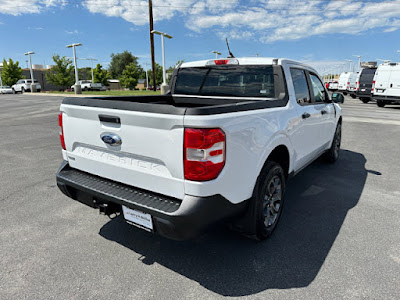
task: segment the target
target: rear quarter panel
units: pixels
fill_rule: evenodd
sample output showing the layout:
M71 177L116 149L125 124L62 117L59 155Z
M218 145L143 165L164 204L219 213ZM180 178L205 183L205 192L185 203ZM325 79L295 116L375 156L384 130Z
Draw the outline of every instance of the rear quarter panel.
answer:
M220 128L226 133L226 162L223 170L217 179L206 182L197 182L185 180L185 193L189 195L200 196L208 196L220 194L233 203L238 203L248 199L252 196L253 190L258 176L269 154L279 145L285 145L291 155L292 149L290 141L290 135L293 131L296 124L291 121L296 117L295 112L289 101L286 107L264 109L252 111L206 116L185 116L184 121L184 127L203 128Z

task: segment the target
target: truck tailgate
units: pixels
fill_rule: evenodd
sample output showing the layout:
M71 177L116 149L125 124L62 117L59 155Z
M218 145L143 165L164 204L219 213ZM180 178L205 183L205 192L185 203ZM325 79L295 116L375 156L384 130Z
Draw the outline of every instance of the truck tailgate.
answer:
M63 129L68 160L71 167L86 172L136 187L173 197L183 200L184 194L183 153L183 115L163 114L93 107L89 107L61 104L61 110L63 114ZM107 144L101 139L101 135L109 133L118 135L122 141L121 145L114 146ZM99 115L116 118L119 122L110 122L113 118L100 119Z

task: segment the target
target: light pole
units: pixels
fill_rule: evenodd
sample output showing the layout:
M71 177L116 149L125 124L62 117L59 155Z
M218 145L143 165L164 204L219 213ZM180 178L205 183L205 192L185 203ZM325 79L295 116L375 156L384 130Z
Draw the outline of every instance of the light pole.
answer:
M78 83L79 80L78 73L77 63L76 52L75 48L78 46L82 46L82 44L80 43L75 43L73 44L67 45L66 48L73 48L73 52L75 71L75 83L74 88L75 94L82 94L81 87Z
M352 72L352 60L348 60L346 58L346 62L347 61L350 63L349 66L349 72Z
M172 39L172 36L162 32L154 30L152 30L151 33L161 35L162 49L162 55L163 73L163 82L161 86L161 94L165 94L167 92L168 88L168 86L166 82L166 75L165 60L165 56L164 41L164 37L169 38L167 39Z
M86 60L90 60L91 62L91 69L92 83L94 83L94 79L93 66L93 61L98 61L97 59L91 58L79 58L77 59Z
M36 84L34 84L34 79L32 66L31 55L35 54L35 52L29 52L25 53L25 55L29 56L29 65L31 77L31 93L37 92L36 88Z
M359 71L361 67L360 66L361 62L360 58L361 60L361 55L353 55L353 56L358 58L358 71Z
M217 51L212 51L212 53L216 54L216 59L218 59L218 56L222 54L223 53L221 53Z

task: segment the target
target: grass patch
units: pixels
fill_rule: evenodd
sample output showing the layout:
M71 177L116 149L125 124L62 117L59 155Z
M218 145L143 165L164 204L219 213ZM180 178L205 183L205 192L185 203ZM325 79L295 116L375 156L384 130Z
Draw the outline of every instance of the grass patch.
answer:
M158 90L159 91L145 91L135 90L131 91L127 90L112 90L110 91L86 91L88 92L83 91L81 95L92 95L113 96L131 96L150 95L159 95L162 93ZM58 94L63 95L74 94L74 92L64 92L55 91L51 92L47 92L45 93Z

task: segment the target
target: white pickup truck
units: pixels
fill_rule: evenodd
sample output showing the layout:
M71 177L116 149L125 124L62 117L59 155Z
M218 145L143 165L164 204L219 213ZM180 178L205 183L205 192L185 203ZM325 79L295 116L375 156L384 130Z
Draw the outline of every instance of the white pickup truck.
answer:
M332 101L316 71L308 66L289 59L258 58L231 58L183 63L176 68L172 77L169 91L166 95L152 96L89 98L67 98L63 100L59 121L63 162L57 173L57 185L66 196L95 208L108 215L121 214L129 223L172 239L181 240L195 236L217 221L225 220L233 223L236 229L246 235L261 240L266 239L275 229L282 211L287 180L323 154L331 163L338 159L341 140L341 108L335 103L343 100L343 94L333 94L336 100Z
M80 85L82 90L85 91L99 91L104 89L103 85L100 83L92 83L92 81L90 80L81 80L76 83ZM72 91L74 91L74 86L75 85L71 86Z

